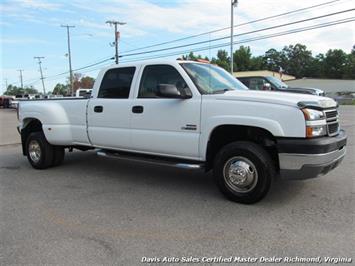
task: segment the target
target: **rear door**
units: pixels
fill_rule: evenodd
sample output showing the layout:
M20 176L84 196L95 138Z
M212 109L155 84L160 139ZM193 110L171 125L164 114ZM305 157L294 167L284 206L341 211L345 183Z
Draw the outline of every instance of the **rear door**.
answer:
M137 72L135 67L122 67L120 68L109 69L104 75L96 98L90 99L88 106L88 134L91 142L94 146L107 148L120 149L128 149L131 147L130 134L130 123L132 100L130 96L133 87L135 73Z
M201 96L192 93L192 98L188 99L180 99L164 98L159 96L158 89L159 84L169 84L174 85L179 89L190 90L189 85L190 81L182 69L178 69L174 66L166 64L158 65L146 65L142 70L138 91L132 109L131 129L132 131L132 146L136 151L162 155L194 159L198 158L198 149L200 130L200 114Z

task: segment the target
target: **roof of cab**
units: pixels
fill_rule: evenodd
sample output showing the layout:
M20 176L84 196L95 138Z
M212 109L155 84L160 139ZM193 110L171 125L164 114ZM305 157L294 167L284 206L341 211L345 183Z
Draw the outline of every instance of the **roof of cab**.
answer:
M131 67L144 65L155 64L174 64L179 63L177 64L184 63L190 63L209 64L206 62L202 62L190 60L183 60L177 59L179 60L165 59L155 59L151 60L145 60L133 62L121 63L117 65L115 64L113 64L102 69L102 70L106 70L114 68L125 67Z

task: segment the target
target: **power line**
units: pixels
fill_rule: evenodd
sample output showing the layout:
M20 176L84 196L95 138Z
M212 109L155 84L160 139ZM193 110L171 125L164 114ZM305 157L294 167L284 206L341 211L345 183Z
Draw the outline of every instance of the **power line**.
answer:
M237 27L269 19L289 14L294 13L313 8L330 4L336 2L343 0L336 0L330 1L325 3L312 6L295 10L280 14L248 22L238 25L233 27ZM320 18L318 17L309 19L280 25L271 27L243 33L235 35L233 36L240 36L267 30L279 27L287 26L287 24L294 24L304 22L308 20ZM71 71L76 71L86 69L103 63L111 60L116 59L111 57L89 65L76 69ZM215 39L207 41L194 43L175 47L171 47L163 49L164 50L182 48L191 45L195 45L204 43L212 41L216 41ZM47 80L51 78L58 77L69 73L71 73L67 71L61 73L46 77ZM230 27L225 28L201 34L207 34L215 32L230 28ZM192 38L192 36L170 41L172 42L188 38ZM42 79L39 79L32 82L32 84L37 82ZM325 15L324 16L337 14L338 12L334 13ZM349 9L351 10L340 11L343 12L347 12L355 9ZM166 44L167 43L160 43L155 46ZM134 50L148 48L146 47L138 48ZM152 57L155 58L160 57L159 55ZM229 37L224 37L220 39L224 39ZM144 54L147 52L139 53L140 54ZM178 52L179 55L183 52ZM163 51L161 49L156 51ZM177 53L173 53L174 56ZM130 60L125 62L131 62ZM124 56L129 56L127 55L121 55ZM196 36L198 35L193 35ZM219 39L221 38L216 38ZM207 49L202 49L205 50ZM146 51L149 52L151 51Z
M310 18L287 23L268 27L255 30L234 35L236 37L259 32L278 28L310 21L323 18L340 14L353 11L355 10L355 8L351 9L349 9L337 12L327 14ZM134 56L137 55L153 53L181 48L200 44L218 41L230 38L230 36L223 36L225 37L221 37L209 40L196 42L187 44L170 47L165 48L146 51L121 55L120 57Z
M292 34L315 29L327 27L344 23L347 23L355 20L355 18L350 18L344 19L323 23L311 26L304 27L266 35L241 40L237 42L234 42L234 44L241 44L249 42L261 40ZM152 56L136 58L135 59L123 61L122 63L126 63L138 61L143 60L154 59L158 58L171 56L184 54L192 51L193 52L202 51L210 49L214 49L223 47L227 47L230 43L224 43L211 46L206 46L197 48L190 50L186 50L173 52ZM110 58L101 61L97 63L74 70L74 71L82 69L86 69L100 64L104 63L109 60L111 60L114 58ZM69 73L65 72L60 74L54 75L45 79L50 80L54 80L59 79L58 76ZM111 64L107 64L102 66L102 65L97 68L91 69L84 73L88 73L102 68ZM34 83L40 81L40 79L33 82Z
M336 2L343 1L341 0L332 0L334 1L330 1L323 3L315 5L286 12L283 13L270 16L251 21L236 25L233 27L239 27L271 19L288 15L315 8L331 4ZM217 29L206 32L201 33L185 37L176 39L169 41L164 42L137 48L126 51L126 53L129 52L151 48L168 44L176 42L184 41L185 40L198 37L209 34L218 32L232 28L230 27L225 27L223 28Z
M236 42L233 43L235 44L239 44L271 38L278 37L291 34L307 31L315 29L323 28L350 22L355 21L355 17L350 17L352 18L348 18L329 22L319 24L311 26L289 30L277 33L246 39ZM124 63L133 62L143 60L155 59L158 58L171 56L185 54L190 52L205 51L203 50L214 49L223 47L227 47L230 43L221 43L223 44L219 44L212 46L206 46L193 49L175 52L168 53L166 54L147 57L136 58L131 60L124 61Z

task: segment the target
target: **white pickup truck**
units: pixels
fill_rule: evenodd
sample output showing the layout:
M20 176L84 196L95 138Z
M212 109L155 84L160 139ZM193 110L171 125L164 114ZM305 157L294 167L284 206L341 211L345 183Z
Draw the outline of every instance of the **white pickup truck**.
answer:
M329 98L299 94L257 91L251 91L224 70L214 65L191 61L159 61L115 65L104 69L98 75L90 99L57 99L22 101L19 106L19 131L21 135L23 152L35 169L43 169L58 165L63 162L65 148L82 150L97 149L100 155L167 165L183 168L213 170L217 185L221 191L228 199L243 203L254 203L263 198L269 190L273 176L280 176L287 179L303 179L315 177L326 173L338 166L346 152L346 134L339 127L337 103Z

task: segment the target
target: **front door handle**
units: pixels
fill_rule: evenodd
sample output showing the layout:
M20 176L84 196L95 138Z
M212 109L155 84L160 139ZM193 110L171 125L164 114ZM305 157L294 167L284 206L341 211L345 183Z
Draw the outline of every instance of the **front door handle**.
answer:
M94 108L94 112L99 113L103 112L103 106L95 106Z
M132 112L135 113L143 113L144 109L143 106L133 106L132 108Z

